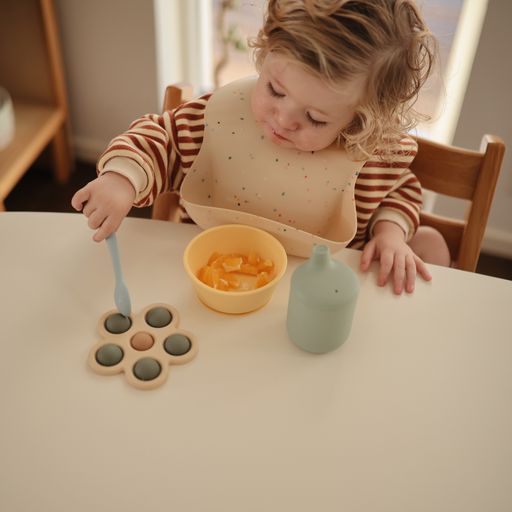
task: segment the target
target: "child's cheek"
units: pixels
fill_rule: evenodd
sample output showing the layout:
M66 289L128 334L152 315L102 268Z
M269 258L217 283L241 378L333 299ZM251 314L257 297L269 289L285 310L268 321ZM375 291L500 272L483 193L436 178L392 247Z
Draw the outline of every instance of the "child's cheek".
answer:
M256 120L259 120L260 116L259 110L259 103L257 91L258 87L257 85L251 96L251 100L250 104L251 110L253 115Z
M262 81L258 81L252 93L250 105L251 105L251 110L253 115L257 121L262 121L265 117L266 105L266 101L264 93L264 85Z

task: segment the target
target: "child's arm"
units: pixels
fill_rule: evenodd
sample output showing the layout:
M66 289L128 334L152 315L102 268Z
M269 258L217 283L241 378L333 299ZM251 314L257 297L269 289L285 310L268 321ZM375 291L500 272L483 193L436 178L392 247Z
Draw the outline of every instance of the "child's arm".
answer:
M86 215L89 219L89 226L97 231L93 237L94 241L100 241L116 230L133 205L137 207L150 206L158 194L166 190L179 190L184 175L193 162L199 151L202 142L204 126L204 110L209 94L183 105L171 112L166 112L162 115L147 115L135 121L126 132L113 139L98 161L98 177L76 193L72 200L72 206Z
M162 116L149 115L133 122L128 131L113 139L99 160L97 168L98 177L81 189L73 196L71 204L77 211L82 211L87 218L89 227L96 231L92 239L98 242L115 232L134 204L141 207L151 203L153 198L167 186L167 167L170 136L160 125Z
M115 172L122 175L131 182L136 192L133 206L142 207L151 205L158 194L165 190L169 187L170 174L173 169L169 167L169 163L176 160L176 143L174 139L175 119L174 112L167 112L161 115L148 114L130 124L129 130L114 138L98 160L97 169L99 177L110 172Z
M416 154L416 144L409 138L402 141L403 148L400 152L400 159L394 164L390 164L389 172L398 173L393 184L389 189L372 216L369 225L370 240L364 247L360 263L361 270L366 271L373 260L379 260L380 266L378 284L384 286L392 275L395 293L399 294L405 289L409 293L414 290L414 285L417 274L426 280L430 280L431 276L424 262L415 254L407 243L415 233L419 224L419 212L422 204L421 185L415 176L408 167Z

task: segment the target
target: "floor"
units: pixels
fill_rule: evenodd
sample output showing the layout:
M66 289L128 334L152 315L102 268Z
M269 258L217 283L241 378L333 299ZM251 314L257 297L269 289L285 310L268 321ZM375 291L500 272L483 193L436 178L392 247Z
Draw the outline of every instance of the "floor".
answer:
M50 172L40 165L32 167L14 189L5 201L7 211L41 211L74 212L70 204L71 198L75 191L95 177L95 170L93 164L78 162L69 182L63 186L54 183ZM477 273L493 276L505 279L512 280L512 260L482 253L477 268ZM151 208L133 208L129 216L149 218L151 214Z

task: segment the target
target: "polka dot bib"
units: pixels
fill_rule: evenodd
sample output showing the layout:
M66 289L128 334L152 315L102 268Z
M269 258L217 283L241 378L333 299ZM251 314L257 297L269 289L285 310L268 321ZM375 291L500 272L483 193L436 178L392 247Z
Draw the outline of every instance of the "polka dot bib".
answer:
M278 238L283 244L288 254L309 258L313 243L328 245L333 253L346 246L355 235L357 224L354 196L355 181L364 162L351 160L344 149L333 145L321 151L307 152L282 147L269 140L253 117L250 106L251 93L256 83L256 76L233 82L215 91L206 105L204 141L197 158L184 179L181 190L182 202L191 218L201 227L206 228L225 223L241 223L264 229Z

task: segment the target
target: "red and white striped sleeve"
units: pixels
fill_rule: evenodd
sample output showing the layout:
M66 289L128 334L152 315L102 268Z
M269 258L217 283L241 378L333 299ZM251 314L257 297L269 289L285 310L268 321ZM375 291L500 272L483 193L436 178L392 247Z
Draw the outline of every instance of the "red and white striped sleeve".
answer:
M417 152L417 143L409 137L404 137L393 150L391 158L381 159L378 152L369 160L365 164L358 176L355 187L355 195L358 224L357 233L351 246L360 248L372 235L373 228L378 221L385 220L398 224L403 230L408 241L417 230L419 223L419 212L422 205L422 196L420 183L409 167Z
M108 172L116 172L126 177L136 189L135 207L150 206L158 195L167 190L179 190L182 180L199 152L204 137L204 112L210 93L184 104L172 111L167 111L160 115L148 114L133 122L126 132L114 138L99 159L97 169L99 175Z

